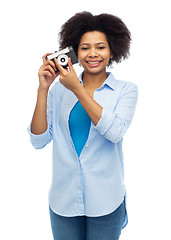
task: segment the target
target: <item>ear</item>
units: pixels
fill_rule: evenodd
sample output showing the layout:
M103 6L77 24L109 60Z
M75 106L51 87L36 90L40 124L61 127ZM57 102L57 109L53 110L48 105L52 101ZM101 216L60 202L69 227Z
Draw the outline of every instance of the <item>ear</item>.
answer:
M113 55L111 53L107 67L108 66L109 67L111 62L113 58Z
M113 54L110 54L110 58L113 58L114 57Z

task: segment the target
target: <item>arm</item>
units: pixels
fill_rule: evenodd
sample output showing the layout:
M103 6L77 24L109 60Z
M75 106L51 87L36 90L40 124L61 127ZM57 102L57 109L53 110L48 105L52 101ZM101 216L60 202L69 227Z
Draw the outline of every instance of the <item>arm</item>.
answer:
M31 125L31 132L36 135L38 135L44 133L47 129L47 100L48 90L41 90L39 87L37 97L37 101L35 109L32 120Z
M70 61L68 62L70 72L60 66L56 60L57 67L60 71L60 81L63 85L74 93L77 97L86 111L90 117L95 126L94 127L97 131L107 139L114 143L116 143L120 141L130 125L133 117L136 105L138 94L136 85L132 84L127 84L123 87L122 92L118 100L115 108L113 111L103 108L88 94L79 81L77 76Z
M138 90L136 85L134 84L127 84L123 89L114 111L111 111L107 109L103 109L101 118L98 123L95 127L96 130L107 139L114 143L116 143L120 141L121 140L128 129L132 121L134 114L136 106L138 95Z
M116 143L120 141L128 129L132 121L136 105L138 94L138 90L136 85L132 84L128 84L128 85L124 87L123 91L118 101L115 109L113 112L110 110L103 108L90 96L89 95L83 87L78 90L74 92L77 97L88 114L93 122L95 126L94 128L102 135L107 139L114 143Z
M38 75L39 75L39 85L37 97L37 101L31 124L31 132L36 135L38 135L44 133L47 129L47 101L48 91L50 86L59 73L56 73L56 67L54 63L52 61L48 60L47 62L46 57L46 56L50 54L48 53L43 56L43 65L40 67Z
M45 57L49 54L47 54L43 56L43 65L40 67L39 72L39 85L37 97L37 101L36 105L31 124L28 129L28 131L30 135L30 140L33 146L37 149L43 148L44 146L52 140L52 94L50 90L49 92L49 88L52 83L59 73L60 72L56 73L56 67L55 67L53 62L49 60L47 62Z
M74 91L74 93L80 102L91 119L95 126L96 125L97 125L101 117L103 108L88 94L84 87L80 84L81 86Z

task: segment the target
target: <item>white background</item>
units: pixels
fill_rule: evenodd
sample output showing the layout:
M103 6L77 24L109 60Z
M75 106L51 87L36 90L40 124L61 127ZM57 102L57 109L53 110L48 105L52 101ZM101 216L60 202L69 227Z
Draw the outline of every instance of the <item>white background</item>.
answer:
M125 159L125 180L128 196L128 209L129 223L123 231L120 240L128 240L161 239L170 240L171 190L171 169L170 165L171 157L170 149L171 119L170 109L171 100L170 89L171 85L170 68L171 41L170 26L171 18L169 1L146 1L127 0L109 1L56 1L25 1L17 0L15 1L6 1L0 5L1 42L0 47L0 133L1 138L0 151L0 239L5 240L13 239L22 240L48 240L52 239L48 207L48 195L51 179L51 161L52 143L41 150L34 150L30 143L27 128L31 120L35 104L38 84L38 70L42 62L41 56L48 52L52 52L58 49L58 40L57 35L62 24L77 12L86 10L96 14L104 12L111 13L121 18L126 24L130 30L133 38L130 58L124 62L114 66L111 70L116 78L133 82L138 85L139 97L135 114L132 124L125 136L123 147ZM74 66L78 74L82 71L78 66Z

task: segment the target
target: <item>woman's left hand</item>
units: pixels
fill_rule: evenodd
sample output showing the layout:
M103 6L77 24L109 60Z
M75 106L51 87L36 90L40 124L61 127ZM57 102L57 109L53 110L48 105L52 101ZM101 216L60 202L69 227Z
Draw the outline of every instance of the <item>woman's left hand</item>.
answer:
M78 78L71 62L71 58L68 59L68 65L69 69L66 69L61 66L58 62L56 58L54 58L55 63L57 67L60 72L60 76L59 80L62 85L68 89L75 93L76 92L82 87L83 87Z

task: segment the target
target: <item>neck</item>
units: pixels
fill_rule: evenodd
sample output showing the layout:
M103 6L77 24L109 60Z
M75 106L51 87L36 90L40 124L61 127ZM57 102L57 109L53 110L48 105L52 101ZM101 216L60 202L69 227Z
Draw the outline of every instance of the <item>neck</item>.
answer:
M107 74L106 71L100 72L102 73L95 74L91 74L85 71L84 71L82 79L83 81L84 87L95 88L99 88L103 83L106 79L107 78Z

